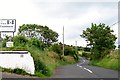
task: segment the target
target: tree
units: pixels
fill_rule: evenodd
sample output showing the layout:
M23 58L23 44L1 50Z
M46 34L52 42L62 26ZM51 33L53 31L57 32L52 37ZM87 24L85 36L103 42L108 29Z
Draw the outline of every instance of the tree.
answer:
M17 33L25 36L29 38L35 38L39 39L48 45L49 45L53 43L58 41L58 39L57 41L58 35L59 34L54 31L50 29L46 26L43 26L35 24L23 24L23 25L19 27L19 33Z
M111 27L104 25L106 24L101 24L101 23L98 25L92 23L91 28L87 28L85 31L84 29L82 35L79 35L83 38L85 38L88 44L87 45L92 47L92 51L91 49L92 53L92 59L98 59L102 58L106 55L113 49L115 48L115 44L114 46L116 39L117 39L115 35L112 34L114 31L109 28Z

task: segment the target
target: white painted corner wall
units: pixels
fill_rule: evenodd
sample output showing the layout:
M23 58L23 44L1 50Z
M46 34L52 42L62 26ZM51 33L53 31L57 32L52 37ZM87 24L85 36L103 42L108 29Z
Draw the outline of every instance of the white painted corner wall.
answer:
M0 66L4 68L9 68L13 69L17 68L24 69L27 73L32 74L34 74L35 69L34 64L33 58L32 57L28 51L28 54L0 54Z

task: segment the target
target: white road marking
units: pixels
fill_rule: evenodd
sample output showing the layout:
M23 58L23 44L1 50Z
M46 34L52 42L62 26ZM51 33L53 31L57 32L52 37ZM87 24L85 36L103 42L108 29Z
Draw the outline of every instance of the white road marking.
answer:
M77 66L83 68L83 69L89 71L87 72L93 73L91 70L79 65L78 63ZM82 57L83 62L79 64L81 64L85 63L85 61Z
M87 72L93 73L91 70L84 67L77 64L77 66L83 68L83 69L89 71Z
M83 63L85 63L85 60L83 60Z
M81 67L82 69L82 66L78 66Z
M84 68L86 70L91 73L93 73L90 69Z
M83 67L77 64L77 66L82 68Z
M77 66L79 66L78 63Z
M86 63L84 62L86 61L82 58L81 58L83 62L81 63L80 64Z

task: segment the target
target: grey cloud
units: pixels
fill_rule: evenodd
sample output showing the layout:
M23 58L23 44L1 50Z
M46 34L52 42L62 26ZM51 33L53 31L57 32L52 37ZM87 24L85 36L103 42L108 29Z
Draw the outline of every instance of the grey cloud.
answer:
M33 4L37 5L36 6L40 8L40 12L42 10L44 14L48 17L58 17L56 18L61 17L66 17L70 18L81 14L82 13L86 13L86 12L89 8L93 6L93 7L96 6L102 8L100 9L104 8L103 9L107 7L111 8L115 7L116 3L112 2L114 3L111 3L107 2L109 3L106 2L102 3L104 2L99 3L101 2L38 2Z
M114 23L115 21L116 23L117 17L117 12L113 12L115 8L116 10L117 6L117 3L111 2L113 3L107 2L102 3L104 2L61 2L63 1L59 2L48 2L50 1L46 2L48 1L44 2L38 1L33 3L35 4L34 5L38 8L38 13L39 11L43 14L39 16L44 16L44 18L54 19L58 19L59 22L59 19L63 19L67 18L69 21L74 19L75 20L76 18L80 18L80 15L82 18L82 15L86 16L83 14L87 13L90 8L95 8L100 10L98 10L103 16L100 18L97 19L99 20L91 21L91 23L87 22L80 25L79 24L73 25L68 25L67 28L68 28L65 32L65 39L68 40L72 40L77 38L81 36L79 36L82 32L82 31L88 27L90 27L90 26L92 22L95 23L104 23L109 25ZM104 16L104 13L107 13L106 10L110 8L111 9L111 13L109 12L108 13L109 17L107 19L103 18L107 16ZM114 15L110 15L110 14L112 14L115 13Z

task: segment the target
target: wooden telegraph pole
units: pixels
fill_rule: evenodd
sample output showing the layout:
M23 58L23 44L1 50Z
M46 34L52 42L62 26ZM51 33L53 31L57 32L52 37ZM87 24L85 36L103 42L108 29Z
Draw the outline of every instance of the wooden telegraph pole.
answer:
M64 25L63 27L63 57L64 55Z
M77 53L77 41L75 41L75 43L76 49L75 49Z
M2 47L2 42L1 31L0 34L0 47Z

